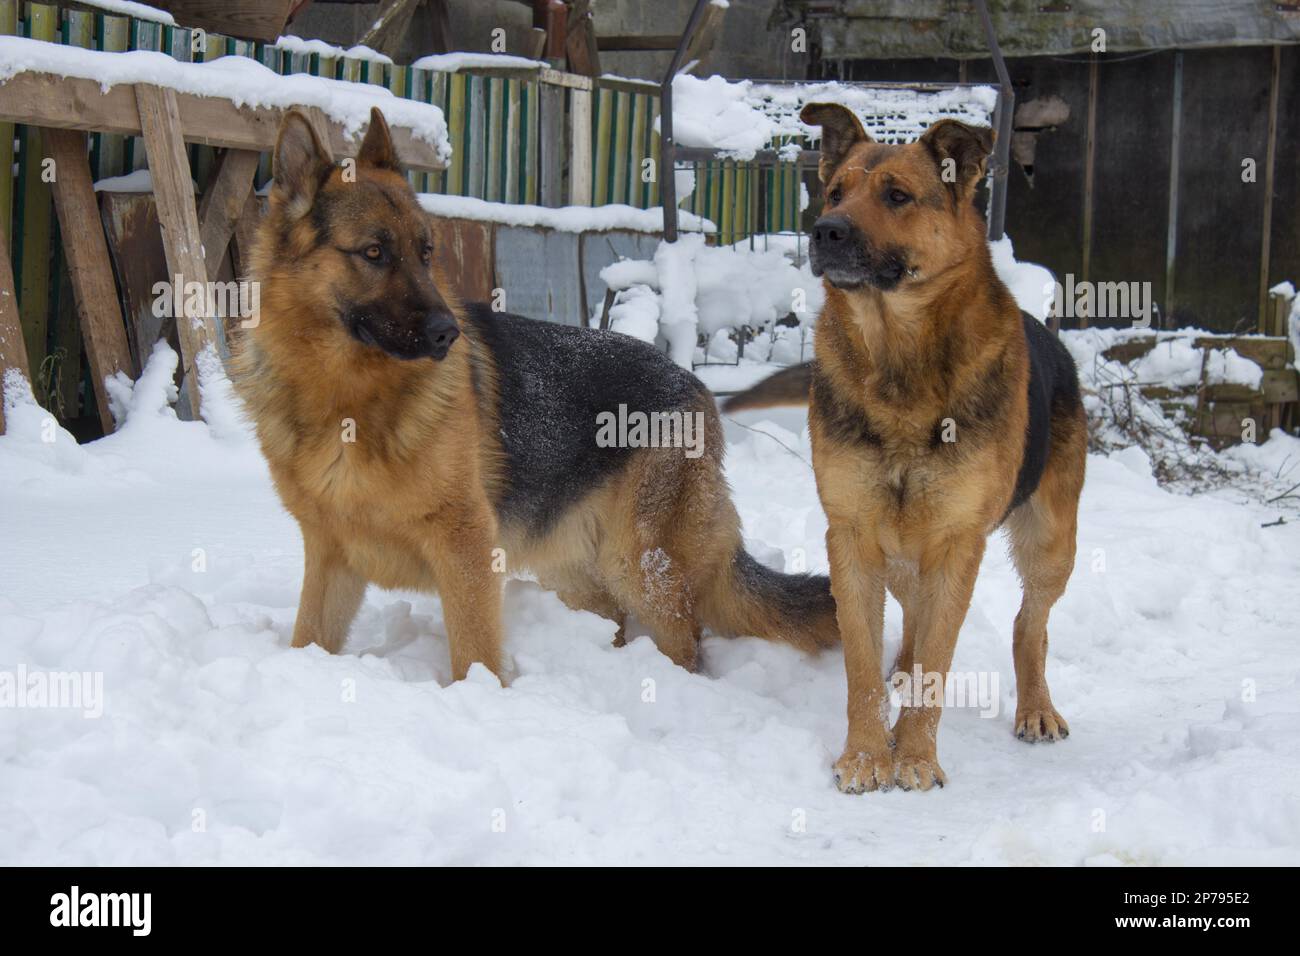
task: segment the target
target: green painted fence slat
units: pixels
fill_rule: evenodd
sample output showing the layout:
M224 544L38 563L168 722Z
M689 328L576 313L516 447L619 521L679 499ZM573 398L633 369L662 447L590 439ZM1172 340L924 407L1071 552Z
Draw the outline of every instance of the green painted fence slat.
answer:
M10 123L0 123L0 227L7 241L12 235L12 219L14 208L14 195L15 183L13 174L15 126ZM18 31L18 0L0 0L0 35L16 35ZM8 243L11 250L16 244Z

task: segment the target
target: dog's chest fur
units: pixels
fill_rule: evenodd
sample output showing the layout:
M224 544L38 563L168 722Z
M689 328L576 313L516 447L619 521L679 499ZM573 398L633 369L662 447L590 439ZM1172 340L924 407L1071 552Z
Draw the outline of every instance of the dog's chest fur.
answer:
M266 358L252 361L239 386L254 420L276 487L287 510L303 524L334 530L352 568L385 587L425 588L429 585L427 560L422 548L427 538L424 525L463 497L478 471L462 451L476 446L464 440L464 430L474 431L473 415L453 423L437 413L442 400L438 389L415 378L368 394L350 393L344 381L327 377L317 387L281 370ZM456 441L449 441L447 431L454 424L460 431Z
M1005 508L1019 463L1019 448L1006 440L1008 432L1023 434L1023 403L1015 397L1023 386L1020 376L1008 373L1000 356L994 355L976 375L969 369L928 374L906 363L892 367L849 361L840 353L814 367L810 421L821 496L830 517L873 525L884 541L899 550L907 550L907 538L927 538L940 530L992 530Z

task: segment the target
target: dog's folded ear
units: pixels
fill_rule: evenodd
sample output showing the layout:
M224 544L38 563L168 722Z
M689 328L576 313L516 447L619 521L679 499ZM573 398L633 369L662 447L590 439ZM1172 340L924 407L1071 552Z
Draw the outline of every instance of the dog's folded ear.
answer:
M272 197L282 202L291 218L298 218L307 212L332 165L315 130L305 114L295 109L288 112L281 123L273 158L273 173L274 183Z
M995 133L991 128L971 126L953 119L944 119L935 123L921 136L920 141L929 151L939 165L941 178L958 197L968 193L984 174L987 160L992 150Z
M826 184L853 147L860 143L872 141L856 115L845 106L834 103L808 103L800 111L800 119L805 125L822 127L819 169L819 179Z
M359 164L401 172L400 166L387 122L378 107L371 107L370 122L357 157Z

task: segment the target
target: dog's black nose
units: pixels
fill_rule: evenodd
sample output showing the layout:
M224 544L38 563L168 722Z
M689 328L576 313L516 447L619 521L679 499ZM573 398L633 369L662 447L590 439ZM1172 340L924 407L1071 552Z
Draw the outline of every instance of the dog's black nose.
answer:
M839 215L821 217L814 224L812 231L812 242L824 248L831 248L847 243L853 232L853 225L847 217Z
M446 312L431 313L425 320L425 328L430 344L434 349L443 350L448 349L460 335L460 330L453 316Z

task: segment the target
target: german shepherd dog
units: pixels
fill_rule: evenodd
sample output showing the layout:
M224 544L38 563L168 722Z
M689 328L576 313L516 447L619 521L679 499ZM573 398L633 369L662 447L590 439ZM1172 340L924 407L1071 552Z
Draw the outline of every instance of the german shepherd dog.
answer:
M292 643L339 651L368 585L436 592L442 597L454 678L462 679L475 661L502 675L502 570L528 569L572 607L592 611L618 623L620 639L630 616L642 623L668 658L693 670L702 630L782 639L807 649L839 642L828 578L777 574L744 552L738 518L721 471L724 438L712 397L702 383L647 344L627 336L540 322L459 302L450 294L428 220L403 174L382 114L374 110L351 177L328 159L307 118L294 111L285 116L274 155L274 185L253 256L253 277L260 282L260 317L238 345L235 378L283 503L300 524L305 550L305 576ZM600 416L620 407L700 422L699 453L680 447L605 447L598 439Z
M881 672L883 613L887 588L904 608L903 637L893 674L947 675L990 531L1005 526L1024 591L1012 638L1017 688L1016 735L1025 741L1054 741L1069 735L1068 725L1052 704L1045 676L1048 614L1066 586L1074 562L1078 504L1086 460L1086 426L1075 367L1065 347L1036 320L1022 312L992 266L981 217L972 201L992 146L992 131L942 119L914 143L899 146L874 143L851 111L837 104L808 104L801 119L824 130L819 173L827 202L810 235L810 260L826 291L811 365L787 370L727 403L730 409L810 401L809 420L818 493L829 520L827 545L849 686L847 743L834 769L843 792L942 786L946 778L937 760L936 739L941 710L906 697L893 730L888 727L889 700Z

